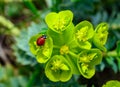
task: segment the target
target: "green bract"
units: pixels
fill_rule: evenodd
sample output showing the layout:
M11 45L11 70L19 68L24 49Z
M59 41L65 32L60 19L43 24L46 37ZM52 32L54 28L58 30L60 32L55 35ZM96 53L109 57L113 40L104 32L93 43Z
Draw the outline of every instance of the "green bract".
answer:
M69 80L72 76L72 71L71 67L69 63L63 56L59 55L56 55L52 57L50 61L46 64L45 71L46 76L52 81L57 82L55 81L60 81L64 82Z
M100 50L98 49L92 49L83 51L79 54L79 59L78 57L77 63L80 73L86 78L91 78L95 73L95 67L94 69L95 65L96 65L100 63L102 59L102 54Z
M58 45L61 46L65 44L70 42L73 38L73 34L74 30L73 32L74 26L72 22L73 17L73 13L71 11L67 10L66 11L62 11L58 13L52 12L47 15L45 19L46 22L49 28L48 30L48 34L52 37L54 45Z
M47 15L45 19L46 22L49 28L58 33L60 33L60 32L65 30L71 23L73 18L73 13L71 11L67 10L66 11L62 11L58 13L52 12Z
M42 34L38 34L32 37L31 38L29 42L30 49L31 51L36 57L38 61L38 62L43 63L47 62L51 56L52 52L53 46L52 38L49 36L48 35L44 45L42 46L37 46L37 39L42 36Z
M90 44L89 40L93 37L94 33L93 27L91 23L87 21L83 21L81 22L75 26L75 36L79 44L80 48L86 49L90 49L91 48L91 44Z
M101 23L96 27L94 37L93 38L93 42L95 46L104 51L106 51L106 48L104 46L107 40L108 34L108 24L106 23Z
M116 80L112 80L110 81L109 81L105 84L101 87L119 87L120 86L120 82Z
M73 13L71 11L67 10L66 11L62 11L58 13L52 12L47 15L45 19L46 23L48 26L49 27L46 33L47 39L41 38L45 40L45 41L44 45L38 46L37 43L37 39L42 36L42 34L38 34L32 37L31 38L29 42L30 49L33 54L34 54L36 58L39 63L45 63L45 74L50 80L55 82L60 81L65 82L69 80L72 76L72 74L80 74L86 78L91 78L95 73L95 66L101 62L102 60L102 51L106 51L106 49L104 46L107 40L108 32L108 25L107 23L103 23L99 24L95 30L94 32L93 25L88 21L83 21L78 24L74 27L74 25L72 22L73 17ZM94 42L94 46L93 44Z

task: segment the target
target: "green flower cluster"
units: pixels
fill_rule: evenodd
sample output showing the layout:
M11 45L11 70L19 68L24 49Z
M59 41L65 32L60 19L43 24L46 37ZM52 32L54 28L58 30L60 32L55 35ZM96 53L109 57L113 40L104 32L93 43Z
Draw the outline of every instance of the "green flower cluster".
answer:
M103 50L105 53L106 49L104 46L107 40L108 32L108 24L106 23L101 23L97 26L95 30L94 29L92 24L88 21L83 21L79 23L75 26L74 25L72 22L73 18L73 14L71 11L67 10L57 13L53 12L52 12L47 15L45 19L46 22L48 26L48 29L46 33L45 34L47 38L43 38L42 35L44 34L40 33L32 37L31 38L29 42L30 49L33 54L35 55L38 62L41 63L45 64L45 73L46 75L50 80L55 82L60 81L64 82L69 81L73 74L79 74L89 79L90 78L95 74L95 66L101 62L102 58L102 54ZM41 37L42 38L40 42L44 44L42 45L37 45L37 39ZM46 41L41 41L44 39Z

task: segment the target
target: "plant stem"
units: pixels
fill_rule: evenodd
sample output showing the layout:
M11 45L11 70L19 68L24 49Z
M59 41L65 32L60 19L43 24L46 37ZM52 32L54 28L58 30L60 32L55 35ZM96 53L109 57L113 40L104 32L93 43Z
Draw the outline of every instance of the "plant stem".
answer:
M69 54L74 57L77 58L78 58L80 57L71 51L69 51Z
M59 49L61 47L54 45L53 46L54 48L58 48Z
M108 56L116 57L117 56L117 52L114 50L115 51L111 51L106 54Z

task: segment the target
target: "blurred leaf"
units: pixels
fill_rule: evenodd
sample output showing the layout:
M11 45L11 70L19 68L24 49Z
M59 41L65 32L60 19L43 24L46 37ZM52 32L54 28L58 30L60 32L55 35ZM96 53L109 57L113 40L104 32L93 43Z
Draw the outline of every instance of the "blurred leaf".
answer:
M42 22L38 24L34 23L33 22L29 28L28 26L28 30L24 29L22 30L20 36L16 38L17 44L15 44L19 47L18 48L24 51L29 55L32 56L32 54L30 52L28 44L30 38L34 35L41 32L46 32L47 29L45 24L46 23Z
M115 73L117 73L118 69L116 63L114 62L114 58L112 57L108 57L106 58L105 58L110 67L112 68Z
M17 39L16 37L17 44L15 45L19 46L17 47L24 51L27 51L28 48L29 50L28 46L27 42L28 44L28 33L25 29L23 30L22 30L20 35Z
M5 6L5 14L9 17L17 17L21 15L20 9L21 11L22 9L22 4L16 2L14 3L10 3Z
M0 83L0 87L6 87L6 85L2 83Z
M117 59L117 64L119 72L120 70L120 57L115 58Z
M25 1L27 0L23 0L24 3L33 13L34 14L37 16L39 15L38 11L34 4L33 5L32 0L29 0Z
M112 29L120 29L120 24L119 26L120 20L120 13L117 13L117 17L112 20L111 19L110 26Z
M92 23L95 25L99 24L98 23L107 21L108 15L106 11L100 12L102 11L98 11L96 14L91 16L92 20Z
M120 39L117 43L117 46L116 51L118 56L120 57Z
M19 87L18 79L15 77L11 77L10 80L10 87Z
M76 2L81 0L71 0L71 2Z
M107 49L108 50L109 50L113 49L115 45L117 40L113 32L111 30L109 33L107 42L105 46Z
M28 78L27 80L26 76L19 76L18 79L19 83L21 87L26 87L27 86Z
M100 64L96 66L96 68L97 70L102 72L105 68L106 67L104 63L105 62L101 62Z
M33 22L32 23L30 27L28 27L28 41L31 37L32 36L41 32L46 32L47 28L46 24L43 22L37 24Z

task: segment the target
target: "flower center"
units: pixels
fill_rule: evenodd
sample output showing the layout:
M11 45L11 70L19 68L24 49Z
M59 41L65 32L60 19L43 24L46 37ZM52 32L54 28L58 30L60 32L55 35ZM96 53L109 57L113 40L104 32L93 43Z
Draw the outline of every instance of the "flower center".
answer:
M97 53L93 53L89 54L85 54L82 56L80 56L80 58L79 62L86 63L88 63L97 57Z
M87 73L88 69L88 64L83 63L81 64L82 70L84 73Z
M54 29L58 31L63 31L65 27L69 24L69 18L65 17L63 18L59 17L57 21L53 24Z
M88 26L84 26L86 27L83 27L79 30L77 31L76 36L79 41L84 41L88 40L87 36Z
M69 51L69 50L68 46L65 45L61 47L60 50L60 54L63 55L68 53Z
M69 70L68 66L63 63L60 59L57 59L53 61L51 65L52 65L51 70L54 70L55 72L60 71L61 72L63 70Z

